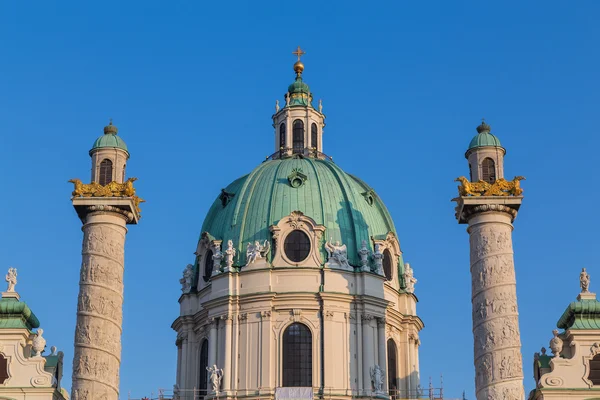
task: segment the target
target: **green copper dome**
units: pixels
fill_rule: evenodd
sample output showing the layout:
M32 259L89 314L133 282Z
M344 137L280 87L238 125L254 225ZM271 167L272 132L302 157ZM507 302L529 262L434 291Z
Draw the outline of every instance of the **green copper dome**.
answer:
M479 147L502 147L499 139L494 135L490 133L491 129L489 125L484 122L476 128L478 133L471 141L468 150Z
M238 250L234 262L235 266L246 265L246 247L249 242L271 240L269 226L274 225L294 211L300 211L317 223L326 227L320 246L323 261L327 259L324 247L325 240L339 241L347 246L349 263L354 266L361 266L357 251L364 239L373 250L371 238L381 239L390 232L396 234L394 224L384 204L371 188L358 178L346 173L332 162L313 158L288 158L263 162L250 173L236 180L227 186L211 207L201 230L226 243L230 238Z
M112 120L104 129L104 134L96 139L90 151L90 153L96 149L103 148L118 148L128 152L127 146L123 140L117 135L118 130L116 126L112 125Z
M301 76L297 76L295 81L290 85L288 87L288 93L292 94L295 93L309 93L310 91L309 86L305 83L303 81Z

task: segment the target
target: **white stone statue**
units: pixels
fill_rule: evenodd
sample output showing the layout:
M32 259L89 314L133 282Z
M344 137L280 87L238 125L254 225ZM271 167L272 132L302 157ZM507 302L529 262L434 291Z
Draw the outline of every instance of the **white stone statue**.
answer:
M379 244L377 242L375 245L375 249L372 256L375 267L375 272L380 275L384 275L383 268L383 260L384 256L383 253L381 253Z
M580 274L580 281L581 293L588 293L589 290L590 278L589 274L587 273L585 268L582 268L582 272Z
M414 286L417 282L417 278L414 278L413 271L409 263L405 263L404 279L406 288L405 289L407 293L413 293L414 291Z
M15 292L15 286L17 283L17 270L18 269L10 267L12 268L9 268L8 272L5 277L5 279L8 284L8 286L6 292Z
M277 113L280 109L279 102L279 100L276 100L276 102L275 107Z
M233 246L233 244L232 240L228 240L227 244L227 248L225 251L225 272L233 272L233 260L236 254L236 250Z
M384 377L384 372L382 368L377 365L374 365L376 366L370 368L370 374L372 383L376 394L380 394L384 393L383 389Z
M368 270L368 259L370 252L367 247L367 243L366 240L362 240L362 244L361 248L358 252L361 262L361 266L363 270Z
M270 244L266 239L262 246L258 240L253 244L249 242L247 248L247 266L251 264L260 259L264 259L266 255L270 249Z
M55 346L51 346L51 354L49 355L54 356L58 355L57 354L57 347Z
M558 336L559 331L555 329L553 332L554 337L550 340L549 346L553 353L555 359L559 357L563 347L563 342Z
M213 392L215 393L219 393L220 385L221 387L221 382L223 375L223 370L216 367L218 366L214 365L211 367L206 367L207 370L210 374L210 379L212 386Z
M36 333L36 336L33 338L32 343L33 357L40 357L42 352L44 351L46 344L46 340L42 337L43 331L43 329L39 328Z
M318 106L319 108L319 112L322 113L323 106L322 105L322 101L320 98Z
M189 293L191 289L193 276L193 266L190 264L188 264L183 271L183 277L178 281L181 283L182 287L181 289L183 293Z
M285 97L286 105L287 106L289 106L290 102L290 97L289 93L286 93Z
M213 268L212 275L218 275L220 272L221 266L221 262L224 257L223 253L221 251L221 245L215 243L213 246L213 254L212 258L213 262Z
M345 244L343 245L337 240L334 245L331 243L332 239L331 237L329 241L325 243L325 247L328 254L328 263L333 263L345 268L351 268L348 262L347 253L347 248Z

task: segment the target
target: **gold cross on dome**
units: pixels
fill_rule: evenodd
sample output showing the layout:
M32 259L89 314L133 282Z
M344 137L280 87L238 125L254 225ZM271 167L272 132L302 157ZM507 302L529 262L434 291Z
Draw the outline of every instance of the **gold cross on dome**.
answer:
M302 55L303 57L303 55L307 53L301 49L300 46L298 46L296 51L291 53L295 55L298 57L298 61L300 61Z

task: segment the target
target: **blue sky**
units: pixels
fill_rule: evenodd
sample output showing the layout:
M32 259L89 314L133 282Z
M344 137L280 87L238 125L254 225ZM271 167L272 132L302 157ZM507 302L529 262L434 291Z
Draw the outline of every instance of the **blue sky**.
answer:
M425 324L420 351L422 384L443 374L446 396L474 398L468 235L454 220L455 177L469 173L463 153L483 116L506 148L505 174L526 176L524 203L515 225L514 240L526 391L532 389L532 353L547 345L556 321L577 292L580 267L588 267L594 291L600 275L597 230L600 214L594 202L600 194L597 166L600 56L598 50L600 3L591 1L563 2L233 2L0 2L0 123L3 128L0 161L3 180L0 198L0 269L19 268L18 292L40 318L48 343L66 352L64 386L69 388L81 245L81 225L70 204L71 178L89 179L89 149L111 117L133 155L127 168L145 202L141 224L130 228L126 247L125 298L121 396L140 397L174 385L176 360L175 335L170 326L178 314L179 276L193 255L204 215L221 188L253 168L274 150L270 116L294 76L292 51L300 44L306 51L304 77L317 99L322 98L327 121L323 148L341 167L367 181L385 201L395 221L405 258L413 266L417 279L418 312Z

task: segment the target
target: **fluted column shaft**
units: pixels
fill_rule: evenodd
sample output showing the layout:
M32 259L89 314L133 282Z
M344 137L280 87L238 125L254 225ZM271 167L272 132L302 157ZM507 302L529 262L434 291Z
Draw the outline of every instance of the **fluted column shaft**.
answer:
M75 336L75 348L73 362L72 400L100 399L117 400L119 393L119 374L121 350L124 258L124 247L126 232L126 218L122 214L110 212L92 212L87 215L82 229L84 233Z
M210 326L208 346L209 347L208 356L208 366L211 367L217 363L217 353L218 343L217 339L218 335L217 326L217 319L211 317L210 322ZM210 374L207 374L207 388L211 388L210 378Z
M232 336L232 316L223 316L221 321L225 323L224 331L225 337L225 348L223 366L223 382L222 391L228 391L231 389L232 375L232 349L233 345Z
M363 314L362 319L362 328L363 336L362 334L363 344L363 382L365 394L371 394L372 390L370 370L374 365L375 360L374 343L374 331L372 323L374 321L374 317L369 314Z
M524 399L521 350L516 293L516 284L512 243L512 217L509 213L499 212L485 212L470 216L468 231L470 235L470 258L472 282L472 300L475 367L476 373L476 395L478 400L520 400Z
M378 365L387 373L383 375L383 389L386 393L388 391L387 376L388 367L387 366L387 346L385 338L385 318L377 318L378 357Z

